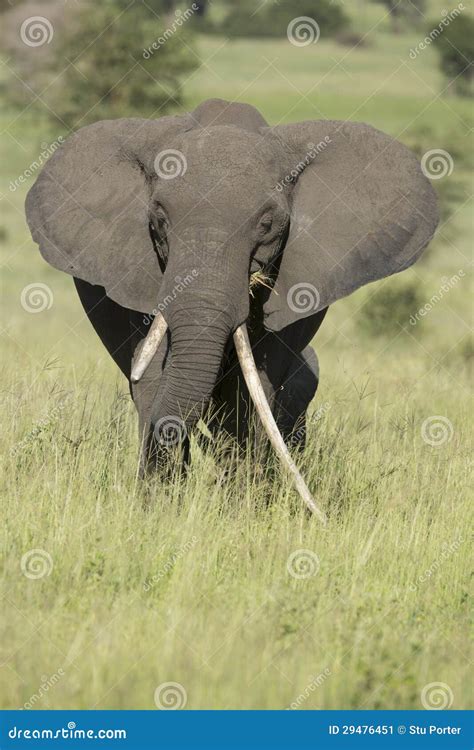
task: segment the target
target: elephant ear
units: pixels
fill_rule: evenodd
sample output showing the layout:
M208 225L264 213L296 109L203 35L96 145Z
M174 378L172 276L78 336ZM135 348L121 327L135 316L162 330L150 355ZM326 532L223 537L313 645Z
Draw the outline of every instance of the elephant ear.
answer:
M38 243L42 256L54 267L95 285L103 286L111 299L126 307L149 313L155 307L162 276L149 229L149 203L155 174L153 165L157 154L165 148L167 134L175 134L185 127L185 118L165 117L158 120L126 119L103 121L81 129L66 141L47 162L26 200L26 215L33 239Z
M313 314L365 284L401 271L415 262L432 237L438 222L437 202L433 188L422 172L416 157L403 145L385 134L365 124L333 121L314 121L272 128L271 133L279 139L291 166L289 177L280 184L285 184L292 179L297 183L292 187L290 229L275 286L264 308L266 326L272 330L279 330L299 319Z

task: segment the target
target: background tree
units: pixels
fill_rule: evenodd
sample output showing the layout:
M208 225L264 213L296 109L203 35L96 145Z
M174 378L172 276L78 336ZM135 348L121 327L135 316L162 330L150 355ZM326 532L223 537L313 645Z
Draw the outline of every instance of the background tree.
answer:
M294 19L301 16L307 16L314 19L318 24L322 36L331 36L348 25L348 19L341 6L333 4L328 0L271 0L260 7L253 2L245 1L231 6L217 30L231 37L247 36L252 37L286 37L288 24Z
M197 60L190 48L192 33L186 21L180 25L175 23L177 16L163 13L157 17L158 10L164 10L164 3L153 0L153 11L138 1L131 5L123 0L102 0L100 4L89 1L76 4L25 2L6 14L6 44L15 73L7 92L10 102L46 115L72 129L100 119L130 116L160 116L181 102L181 78L197 66ZM50 26L45 29L45 43L31 46L21 32L22 24L33 16L43 16Z
M439 61L441 69L448 79L452 79L456 92L462 95L472 95L474 75L473 69L474 47L474 18L463 13L456 17L446 26L441 34L434 39L435 46L439 54Z
M426 0L376 0L374 1L385 6L390 16L392 30L396 33L400 33L407 24L414 24L419 26L423 25L423 21L425 20L424 13L426 9Z

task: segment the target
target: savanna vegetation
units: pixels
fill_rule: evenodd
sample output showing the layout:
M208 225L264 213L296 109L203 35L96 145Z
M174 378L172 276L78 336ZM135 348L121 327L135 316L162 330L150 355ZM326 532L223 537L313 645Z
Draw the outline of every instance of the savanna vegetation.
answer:
M321 383L310 417L306 450L297 459L314 494L330 518L326 529L307 516L288 479L260 455L222 464L222 443L194 448L194 463L186 481L175 474L164 484L137 480L136 423L126 384L84 317L71 280L41 260L25 226L23 203L37 171L34 164L94 103L85 84L66 92L64 122L58 121L41 91L54 79L30 82L36 115L10 94L19 70L14 52L6 50L1 76L2 157L1 161L2 345L0 696L3 708L155 708L156 688L166 682L179 683L178 698L188 708L423 708L427 686L439 682L448 707L470 706L468 619L470 472L472 464L470 374L473 359L470 272L472 217L470 170L472 114L469 98L458 95L439 68L435 44L410 57L426 32L425 19L441 18L443 3L426 1L421 22L395 24L385 4L363 2L341 6L350 23L343 40L321 33L317 43L298 48L285 38L227 38L214 32L228 10L217 3L187 29L182 48L175 37L152 56L159 79L162 53L168 55L179 96L166 99L164 110L181 112L212 96L256 104L270 123L317 118L365 120L407 143L419 154L439 191L443 216L436 238L420 262L402 275L378 282L333 305L314 343L320 361ZM108 96L97 105L96 116L163 114L147 69L124 95L117 66L117 100ZM129 32L137 59L170 22L141 15ZM82 70L97 94L102 83L100 42ZM107 89L111 72L109 55L103 61Z

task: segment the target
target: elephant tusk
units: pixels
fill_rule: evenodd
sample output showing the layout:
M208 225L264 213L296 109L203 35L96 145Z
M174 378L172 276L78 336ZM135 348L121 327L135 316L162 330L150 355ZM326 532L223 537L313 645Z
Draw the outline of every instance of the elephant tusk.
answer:
M134 384L140 380L153 358L169 326L160 312L155 317L148 333L143 343L142 347L132 368L131 375L131 380Z
M235 347L239 361L250 395L271 443L284 466L293 477L298 492L307 506L321 521L325 525L327 521L325 514L318 508L304 480L291 456L278 428L263 389L253 356L245 322L235 330L234 337Z

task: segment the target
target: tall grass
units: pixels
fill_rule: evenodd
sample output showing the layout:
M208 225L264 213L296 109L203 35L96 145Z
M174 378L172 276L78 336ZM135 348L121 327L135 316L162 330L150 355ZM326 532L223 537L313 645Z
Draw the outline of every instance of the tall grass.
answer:
M121 392L107 394L91 375L76 384L64 371L42 370L29 389L11 372L4 418L12 428L3 432L3 588L1 693L4 706L21 706L37 694L44 679L61 671L61 679L42 694L35 707L152 708L155 688L165 681L179 682L186 690L189 708L283 708L309 692L301 708L419 707L423 685L437 680L450 685L458 708L469 702L466 642L468 550L467 523L469 496L466 482L468 415L459 398L450 398L448 388L433 398L433 389L449 385L448 377L430 371L430 362L408 360L402 381L393 354L384 360L386 374L352 383L349 374L324 387L324 409L315 409L309 423L308 445L300 462L316 497L330 516L327 530L308 518L286 477L255 464L251 456L227 466L218 460L222 446L193 447L194 464L186 482L176 476L166 484L136 482L136 438L132 407ZM448 413L452 428L438 447L427 444L420 433L426 417ZM31 578L33 561L23 556L38 549L41 578ZM321 672L327 675L316 690L306 688ZM466 373L459 365L460 386L465 386ZM408 395L417 378L424 383ZM291 572L315 574L295 579ZM288 560L296 552L295 568Z

